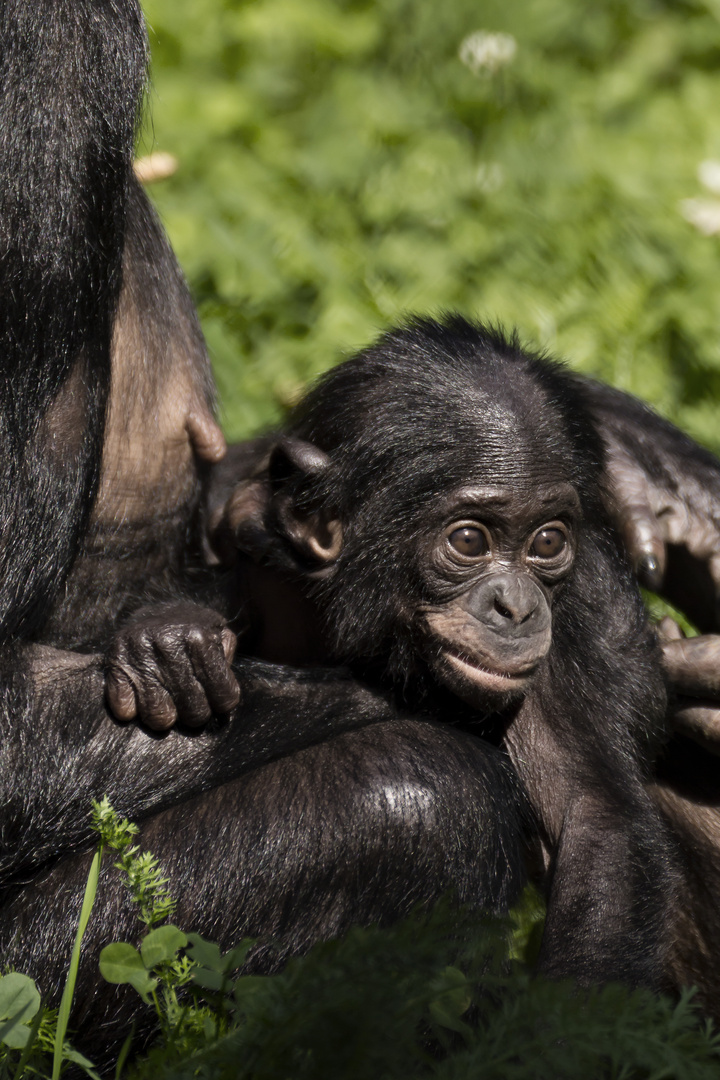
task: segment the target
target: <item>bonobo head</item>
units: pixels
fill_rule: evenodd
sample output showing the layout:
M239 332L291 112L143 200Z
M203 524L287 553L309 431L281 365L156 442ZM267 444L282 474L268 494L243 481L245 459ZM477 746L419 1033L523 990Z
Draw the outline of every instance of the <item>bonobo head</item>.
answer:
M497 709L523 694L552 646L554 606L571 579L586 515L595 511L601 448L568 377L556 366L520 350L516 342L452 316L443 322L419 321L383 337L377 345L334 369L311 390L270 457L264 530L275 537L274 559L296 567L324 618L334 656L355 661L381 660L395 679L410 683L429 675L475 707Z

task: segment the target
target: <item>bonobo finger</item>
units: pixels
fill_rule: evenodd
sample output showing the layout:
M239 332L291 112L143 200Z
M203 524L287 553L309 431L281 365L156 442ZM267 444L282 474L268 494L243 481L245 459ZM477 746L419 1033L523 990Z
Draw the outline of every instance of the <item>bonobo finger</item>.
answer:
M155 681L144 680L137 688L138 704L138 715L141 721L153 730L162 731L169 729L176 723L178 716L173 700L166 690Z
M205 640L188 639L188 650L196 677L204 689L212 711L217 714L224 715L232 711L240 701L240 689L234 674L229 666L228 651L231 660L235 650L236 638L232 632L224 628L219 641L211 643Z
M227 445L222 431L212 415L204 401L197 401L191 407L186 420L186 428L195 452L201 459L213 463L220 462L227 452Z
M208 723L212 716L213 710L208 700L208 694L203 686L194 676L190 678L186 677L183 682L181 688L174 688L173 699L177 709L179 721L187 727L200 727Z
M680 734L687 736L711 753L720 756L720 707L715 703L707 700L689 699L680 699L671 718L673 728Z
M697 697L706 697L720 701L720 636L714 634L668 641L662 645L664 669L671 685L678 692Z
M131 681L122 671L116 668L110 668L106 676L106 698L108 707L111 713L120 721L132 721L137 715L137 701L135 691Z
M632 565L641 584L652 591L657 591L661 588L666 565L665 545L660 526L649 502L637 503L620 506L622 533Z
M223 650L227 663L231 664L236 652L237 642L237 635L228 627L224 627L221 633L221 637Z
M662 644L672 641L684 639L685 635L679 624L669 616L665 615L656 626L659 641Z
M627 549L632 564L642 585L654 591L659 589L663 580L666 562L664 533L653 506L647 478L624 448L612 443L608 447L607 466L612 494L612 504L610 508Z

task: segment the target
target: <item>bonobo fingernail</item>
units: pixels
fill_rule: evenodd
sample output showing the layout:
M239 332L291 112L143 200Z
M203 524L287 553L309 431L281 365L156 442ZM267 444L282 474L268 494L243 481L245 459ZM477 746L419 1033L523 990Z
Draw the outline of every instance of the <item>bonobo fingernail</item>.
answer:
M650 553L646 553L639 558L637 562L636 569L637 575L643 585L652 590L656 590L660 587L662 580L659 563L656 557Z

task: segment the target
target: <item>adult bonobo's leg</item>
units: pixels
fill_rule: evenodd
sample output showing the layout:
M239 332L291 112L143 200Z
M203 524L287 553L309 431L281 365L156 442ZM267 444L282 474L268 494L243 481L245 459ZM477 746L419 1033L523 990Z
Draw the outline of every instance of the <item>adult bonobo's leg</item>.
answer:
M138 820L280 757L333 736L395 715L387 701L339 671L317 669L298 672L244 659L234 665L242 694L241 704L229 716L191 734L172 731L160 736L133 725L116 723L104 705L105 682L102 657L84 657L39 647L26 651L23 684L30 683L34 696L23 699L19 685L12 709L0 715L0 743L3 749L3 768L0 774L0 800L3 810L0 832L0 899L34 877L41 869L90 844L89 801L107 793L119 813Z
M67 648L105 645L121 619L152 600L202 594L207 598L212 586L199 572L201 537L196 537L201 487L206 469L224 453L224 439L213 417L214 391L209 359L189 292L166 236L143 190L134 182L130 185L123 265L123 286L114 327L112 358L112 392L109 404L99 495L65 589L42 627L42 641Z
M522 882L522 800L506 756L477 739L428 722L395 717L332 737L260 767L245 776L150 819L141 830L140 843L158 856L179 904L172 920L228 947L247 934L262 940L249 963L252 971L275 971L290 954L306 950L313 942L343 933L354 923L388 923L450 891L458 901L482 910L506 910ZM4 909L0 945L5 960L37 977L42 991L57 1001L68 961L88 863L87 857L68 861L30 887ZM96 954L110 940L137 938L138 922L114 870L106 871L86 939L72 1023L78 1046L96 1061L111 1063L131 1019L149 1016L134 993L125 994L99 980Z

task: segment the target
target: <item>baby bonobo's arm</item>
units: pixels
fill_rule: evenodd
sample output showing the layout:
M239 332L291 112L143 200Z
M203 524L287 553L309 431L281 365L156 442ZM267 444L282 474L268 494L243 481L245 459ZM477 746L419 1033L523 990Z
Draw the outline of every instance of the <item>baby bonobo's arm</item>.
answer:
M227 715L240 701L240 689L230 666L235 652L236 638L223 617L217 611L188 602L175 602L142 609L118 631L105 655L106 696L109 709L117 719L125 721L138 719L154 730L166 730L178 722L190 727L202 726L214 715Z

